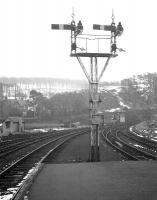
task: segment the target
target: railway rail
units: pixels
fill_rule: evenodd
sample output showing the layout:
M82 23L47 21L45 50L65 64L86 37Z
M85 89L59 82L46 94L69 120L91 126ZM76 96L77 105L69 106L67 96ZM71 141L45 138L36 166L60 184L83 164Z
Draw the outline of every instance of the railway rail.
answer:
M26 179L31 173L34 170L40 165L41 165L42 161L47 158L50 154L53 154L60 149L61 146L75 137L80 135L82 134L89 133L89 129L82 129L76 131L72 133L67 134L63 136L58 137L42 145L31 152L24 156L7 168L1 172L0 173L0 191L2 200L4 196L10 195L12 197L9 199L15 199L16 196L26 180Z
M129 137L134 140L135 140L141 143L142 144L146 144L152 148L153 148L157 149L157 141L150 139L147 137L141 136L141 135L138 131L138 134L135 129L132 127L131 128L129 132L129 134L127 134L128 136Z
M9 136L3 136L6 137L2 139L4 140L0 141L0 149L7 147L9 145L24 141L25 140L32 138L41 137L41 136L46 134L46 132L42 133L38 133L40 132L36 133L31 133L27 134L29 133L17 134Z
M105 136L104 132L102 135L105 141L109 144L115 149L124 155L128 158L132 160L147 160L151 159L156 160L157 158L157 156L154 155L149 152L147 152L136 147L132 145L131 145L128 143L117 137L117 135L112 134L110 129L109 131L108 129L108 131Z
M118 133L117 131L117 138L118 136L119 140L124 141L124 142L129 144L129 145L133 146L138 149L140 149L149 153L155 156L157 156L157 142L155 145L154 142L152 142L146 139L144 140L141 139L143 138L138 138L138 137L129 133L127 134L123 132L119 131Z
M26 154L30 151L31 151L47 141L51 140L51 138L55 138L61 135L65 135L69 133L69 132L73 130L66 130L64 131L60 131L55 133L51 133L44 135L43 134L37 137L32 137L28 140L29 139L22 141L24 142L15 143L8 145L9 146L5 148L0 151L0 171L1 171L6 168L21 157Z
M20 134L16 135L15 139L14 137L12 138L13 137L8 137L8 140L1 141L0 144L0 151L2 151L4 149L10 147L8 146L12 146L16 145L15 146L21 143L21 144L30 140L41 138L47 136L49 136L53 134L53 135L57 135L57 132L53 132L54 131L50 132L38 133ZM64 132L65 133L69 131L67 130L63 130L65 131L57 131L60 133Z
M41 141L48 139L53 137L54 138L59 134L50 134L50 133L45 135L38 137L40 136L31 138L28 139L24 139L23 141L18 142L14 142L9 145L8 144L5 148L4 145L1 149L0 147L0 158L4 158L3 157L12 153L16 151L26 147L33 144L38 142ZM66 134L66 133L67 132L63 133Z
M109 138L109 134L111 133L109 129L105 135L103 131L102 136L103 138L107 143L108 144L112 147L114 147L112 148L116 150L121 153L123 154L121 155L123 155L127 158L133 160L140 160L138 158L127 151L121 148L122 146L120 148L120 143L118 142L117 144L115 141L115 137L112 135L113 138Z

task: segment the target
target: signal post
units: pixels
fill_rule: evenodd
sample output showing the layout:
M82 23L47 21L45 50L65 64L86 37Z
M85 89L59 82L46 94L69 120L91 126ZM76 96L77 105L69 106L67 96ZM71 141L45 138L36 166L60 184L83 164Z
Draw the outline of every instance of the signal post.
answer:
M104 25L94 24L93 27L94 30L99 30L104 32L110 32L110 35L99 35L83 34L83 26L81 21L79 21L76 26L74 19L74 14L73 17L72 22L69 24L52 24L51 27L53 29L70 30L71 32L71 57L76 57L89 83L89 106L91 122L91 146L90 161L94 162L99 161L100 157L99 150L99 133L100 125L104 123L103 116L98 113L99 103L101 102L100 97L98 90L100 79L101 79L110 60L112 58L117 56L116 49L117 51L116 37L121 35L123 31L123 28L120 22L117 26L115 25L113 13L112 16L112 21L110 25ZM110 43L110 48L107 52L101 51L100 53L99 49L100 41L103 41L101 40L105 40ZM88 48L88 44L91 40L96 41L97 41L98 47L97 51L93 52L89 51ZM98 59L100 58L105 58L104 65L99 75L98 71ZM90 70L87 70L82 61L85 58L89 58L90 66ZM83 48L79 46L79 41L84 39L85 43L84 48Z

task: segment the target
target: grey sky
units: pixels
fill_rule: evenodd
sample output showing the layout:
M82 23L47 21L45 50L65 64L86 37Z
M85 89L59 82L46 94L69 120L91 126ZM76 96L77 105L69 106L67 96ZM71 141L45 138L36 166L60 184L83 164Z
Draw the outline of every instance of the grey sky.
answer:
M81 19L85 29L84 32L88 33L93 33L92 26L93 23L104 24L110 24L112 8L114 9L117 24L120 20L125 30L123 35L118 40L118 47L126 49L126 53L120 53L117 58L112 59L104 75L103 80L115 80L127 77L136 74L147 72L156 72L156 35L157 31L156 24L157 13L155 0L138 0L121 0L117 1L112 0L108 1L100 0L93 1L87 0L78 0L80 1L70 0L65 1L57 0L1 0L0 3L0 54L1 56L0 61L1 71L0 76L21 76L52 77L56 77L76 79L86 79L76 59L70 57L70 32L66 31L52 31L50 28L51 23L71 23L72 6L75 8L75 17L76 21ZM99 62L101 68L103 63ZM88 68L88 63L85 64Z

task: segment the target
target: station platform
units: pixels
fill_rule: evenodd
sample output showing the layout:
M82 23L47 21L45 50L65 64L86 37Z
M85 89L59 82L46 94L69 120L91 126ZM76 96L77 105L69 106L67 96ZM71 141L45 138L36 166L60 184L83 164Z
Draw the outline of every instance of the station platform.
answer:
M28 196L28 200L95 200L157 200L157 161L130 161L126 162L118 161L112 161L110 162L84 163L53 164L45 164L41 172L39 173L29 191Z

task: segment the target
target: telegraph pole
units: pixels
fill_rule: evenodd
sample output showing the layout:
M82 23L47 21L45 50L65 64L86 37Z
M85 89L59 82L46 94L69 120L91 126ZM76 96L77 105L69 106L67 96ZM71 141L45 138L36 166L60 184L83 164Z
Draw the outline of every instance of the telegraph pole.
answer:
M98 88L100 80L102 77L111 58L115 57L117 56L116 49L117 51L116 37L121 35L123 31L123 28L120 22L117 26L115 25L113 12L112 15L112 21L110 25L105 25L93 24L93 29L98 31L99 30L104 32L110 32L110 35L99 35L83 34L83 26L81 21L79 21L76 26L76 24L74 20L74 14L73 12L72 19L72 20L70 24L51 24L51 28L54 30L56 29L65 30L70 30L71 32L71 57L76 57L89 83L89 104L91 123L91 153L90 160L93 162L99 161L100 156L99 151L99 132L100 126L104 123L103 118L105 116L103 116L98 113L98 109L100 101L100 96L98 92ZM103 39L104 40L110 43L110 48L107 52L103 52L105 51L100 52L99 47L100 43ZM97 51L93 52L91 52L88 48L88 44L91 40L93 41L97 41L97 45L98 47ZM99 75L98 73L98 59L100 58L105 58L104 66ZM84 65L82 59L85 58L89 58L90 62L90 68L89 72L87 71L85 66ZM84 40L85 42L84 48L78 46L80 40Z

